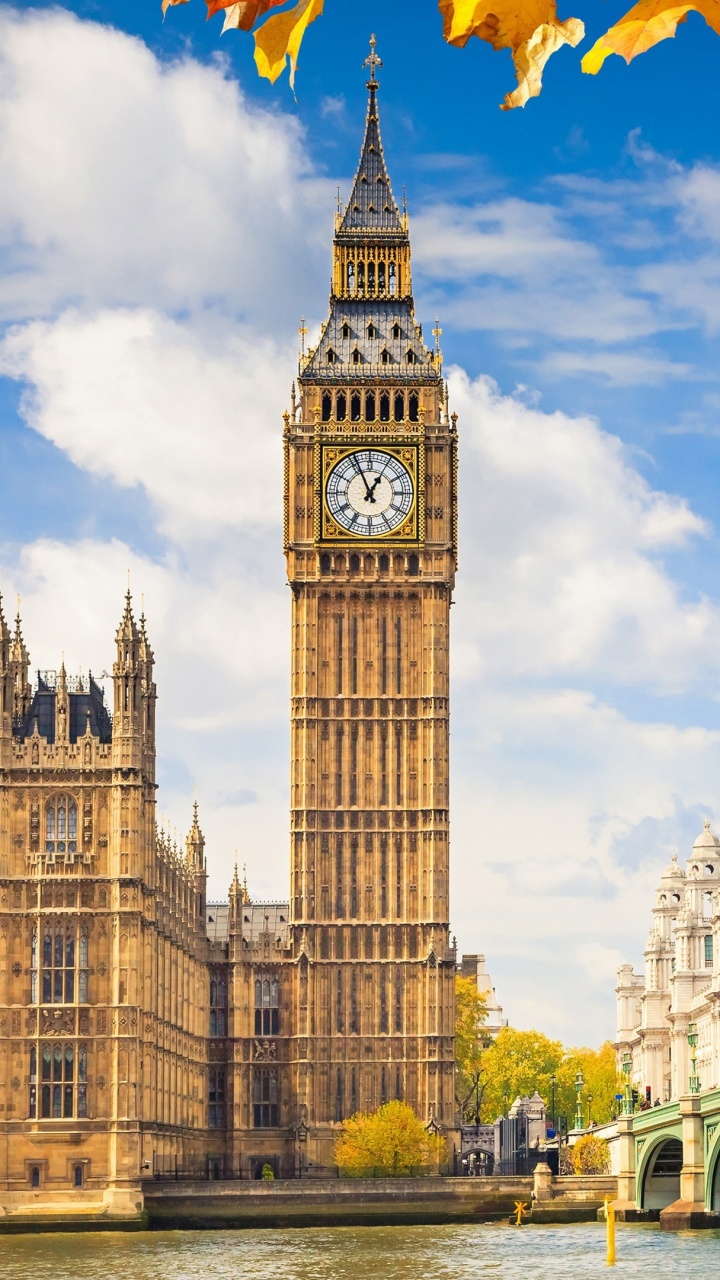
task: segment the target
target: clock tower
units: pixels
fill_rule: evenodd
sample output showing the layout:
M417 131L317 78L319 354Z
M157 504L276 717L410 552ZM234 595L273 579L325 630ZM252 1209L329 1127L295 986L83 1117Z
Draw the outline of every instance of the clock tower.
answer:
M407 214L397 208L386 169L379 128L374 38L369 59L368 110L360 161L349 202L336 219L330 308L316 347L301 354L299 382L285 428L285 547L292 598L291 879L290 922L294 977L293 1039L288 1046L291 1104L311 1158L328 1165L334 1127L358 1110L368 1111L395 1097L406 1100L425 1121L452 1128L454 1115L454 955L449 938L448 890L449 614L456 567L457 445L455 417L449 415L436 325L429 345L414 314Z

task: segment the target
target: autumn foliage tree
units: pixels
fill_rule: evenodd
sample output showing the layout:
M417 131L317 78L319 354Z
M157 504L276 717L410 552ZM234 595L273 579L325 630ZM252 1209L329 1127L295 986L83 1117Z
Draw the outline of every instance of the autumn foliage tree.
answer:
M457 974L455 981L456 1012L455 1031L455 1058L456 1074L455 1081L456 1103L463 1118L473 1118L477 1108L475 1098L479 1104L483 1053L489 1042L483 1030L487 1015L486 1003L473 979Z
M614 1051L609 1041L597 1050L587 1048L565 1049L560 1041L551 1039L536 1031L519 1031L512 1028L502 1028L482 1057L481 1105L483 1121L490 1122L507 1111L517 1097L531 1095L537 1090L550 1111L554 1092L554 1116L564 1116L571 1127L575 1116L577 1097L575 1086L576 1078L579 1072L583 1079L581 1099L585 1120L593 1119L600 1123L610 1119L615 1108L615 1094L620 1091ZM592 1096L592 1115L588 1115Z
M435 1171L446 1159L446 1145L442 1136L428 1131L409 1105L394 1099L371 1114L358 1113L349 1119L334 1144L334 1161L339 1170L347 1176L359 1178L409 1176Z
M579 1138L569 1152L572 1160L572 1168L574 1173L579 1175L606 1174L610 1168L610 1160L608 1144L602 1137L591 1134L586 1134Z
M474 35L496 50L509 50L514 64L518 88L506 94L501 108L508 109L523 105L541 92L543 71L550 57L565 45L576 47L585 37L584 23L576 17L559 18L555 0L437 0L443 23L443 37L451 45L463 48ZM258 73L274 83L289 61L291 86L294 82L301 42L309 25L322 14L326 0L262 0L206 0L208 19L221 11L224 17L222 32L233 30L253 32ZM720 35L720 0L693 0L679 3L675 0L639 0L617 23L613 24L582 58L581 67L586 74L597 74L610 53L623 57L627 63L662 40L675 35L678 24L684 22L691 11L699 12L713 29ZM162 0L162 12L189 0Z

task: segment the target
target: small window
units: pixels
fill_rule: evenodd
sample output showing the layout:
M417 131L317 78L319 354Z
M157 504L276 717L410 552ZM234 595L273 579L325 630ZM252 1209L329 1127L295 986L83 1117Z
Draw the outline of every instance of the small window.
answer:
M325 392L322 397L322 421L326 422L330 421L332 413L332 398L330 393Z
M345 322L342 327L342 335L343 339L349 339L351 335L350 334L350 328L349 323Z
M369 323L367 329L367 336L370 340L377 336L377 331L373 323Z
M381 261L378 265L378 289L380 293L384 294L386 290L386 269L385 262Z
M344 392L338 392L336 399L336 418L338 422L345 420L347 415L347 399Z
M334 363L336 360L336 355L333 349L329 347L327 354L327 363Z
M408 573L413 576L417 575L419 571L419 560L417 554L412 553L408 558Z
M38 1166L32 1166L30 1173L30 1180L32 1188L39 1188L41 1184L40 1169Z
M361 361L361 356L359 350L355 348L352 354L352 363L358 365Z
M388 422L390 419L390 396L386 393L382 393L380 397L380 422Z
M389 557L386 553L382 553L379 558L379 568L381 573L387 573L389 570Z
M321 573L325 574L330 572L331 566L331 557L327 552L321 553L320 562Z
M361 417L361 397L359 392L354 392L351 397L351 419L354 423L360 421Z
M367 422L372 422L375 420L376 406L375 394L371 392L367 392L365 399L365 418Z
M381 363L385 365L390 362L390 357L389 353L386 348L383 348L381 355Z
M392 329L392 335L395 340L400 339L401 335L401 330L399 324L395 323Z
M411 365L415 363L416 359L414 352L410 348L406 354L406 362Z
M402 422L404 418L404 394L400 392L394 396L394 420L397 422Z
M419 417L419 400L417 394L411 393L409 397L409 410L408 414L410 422L417 422Z
M358 573L360 569L360 558L358 554L354 553L350 555L350 560L349 567L351 573Z
M712 968L713 964L714 954L713 935L711 934L704 937L704 963L706 968Z
M73 1180L75 1188L82 1188L84 1184L84 1173L82 1165L76 1165L74 1168L74 1175Z
M389 285L389 294L395 296L397 289L397 285L396 264L391 262L388 269Z

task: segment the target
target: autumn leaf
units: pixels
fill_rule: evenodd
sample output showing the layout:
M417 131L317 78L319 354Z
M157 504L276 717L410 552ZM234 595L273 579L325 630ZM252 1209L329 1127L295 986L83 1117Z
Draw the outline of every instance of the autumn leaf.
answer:
M299 0L298 4L291 10L267 19L255 33L255 59L259 74L268 78L273 84L286 65L286 57L290 58L290 84L293 89L299 51L306 28L323 12L324 0Z
M542 74L549 57L565 43L575 47L584 36L584 25L579 19L570 18L563 22L558 19L555 0L469 0L439 0L439 7L444 19L444 38L453 45L463 48L473 34L498 50L507 48L511 50L519 88L507 94L501 106L505 110L525 105L529 98L539 95L542 85Z
M716 33L720 34L720 0L703 0L690 4L671 5L665 0L641 0L602 36L582 59L581 66L585 73L596 74L601 68L606 57L613 53L620 55L628 63L637 55L646 51L662 40L675 36L677 24L685 21L689 11L698 11Z
M256 21L270 9L282 4L285 0L225 0L206 0L208 8L208 19L221 10L225 10L225 19L221 34L231 29L249 31Z

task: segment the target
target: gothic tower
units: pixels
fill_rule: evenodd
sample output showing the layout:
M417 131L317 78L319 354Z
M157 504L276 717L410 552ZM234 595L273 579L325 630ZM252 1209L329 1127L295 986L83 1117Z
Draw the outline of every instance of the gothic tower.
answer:
M285 427L285 547L292 598L291 881L290 918L297 975L290 1086L298 1124L307 1125L319 1159L327 1163L334 1125L358 1110L371 1110L393 1097L404 1098L425 1120L451 1126L454 1112L453 1041L455 960L448 934L448 855L449 613L456 566L457 429L449 414L438 345L428 348L414 313L407 215L396 206L385 164L379 129L374 39L369 59L368 110L360 161L347 208L336 219L330 310L316 347L300 357L299 390Z

